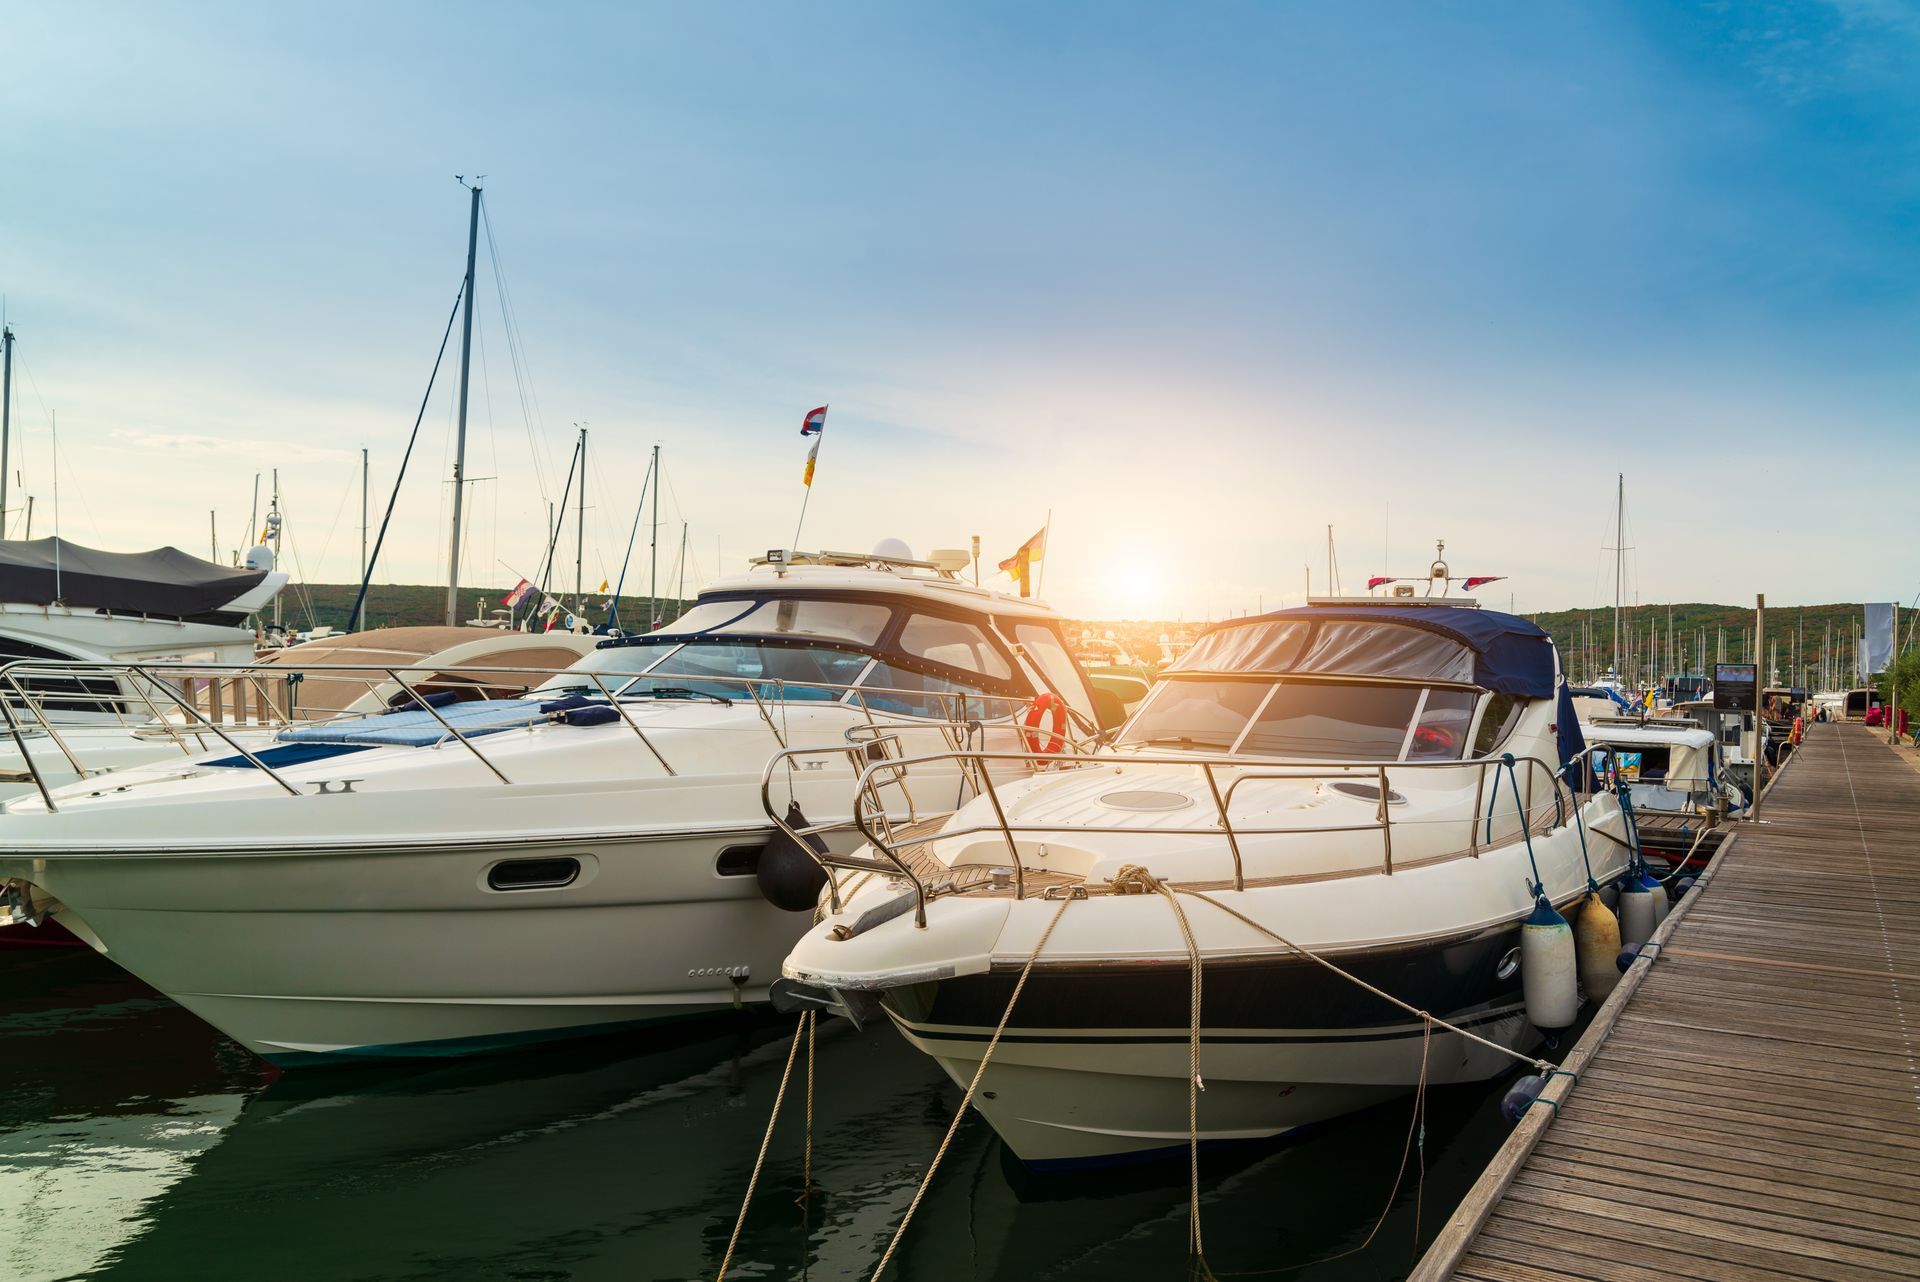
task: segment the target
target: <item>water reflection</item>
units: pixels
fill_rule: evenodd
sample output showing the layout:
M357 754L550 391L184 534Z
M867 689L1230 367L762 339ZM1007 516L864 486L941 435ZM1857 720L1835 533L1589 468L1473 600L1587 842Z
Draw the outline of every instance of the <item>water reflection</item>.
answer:
M6 1261L31 1277L405 1279L465 1277L533 1280L712 1277L722 1255L788 1048L789 1026L752 1016L518 1056L411 1068L296 1074L282 1078L97 957L63 955L5 967L9 1000L0 1021L0 1196L9 1210ZM949 1120L959 1093L887 1029L857 1033L843 1024L822 1026L816 1071L814 1177L825 1192L800 1208L803 1092L796 1082L735 1262L736 1278L862 1278L872 1269ZM901 1280L1175 1278L1185 1276L1186 1174L1179 1162L1092 1175L1030 1176L976 1118L964 1124L897 1260ZM1216 1272L1275 1269L1338 1254L1361 1243L1385 1205L1409 1126L1405 1103L1387 1106L1290 1145L1208 1154L1203 1167L1207 1253ZM1401 1275L1412 1261L1416 1207L1428 1237L1499 1141L1496 1090L1438 1091L1428 1112L1425 1181L1409 1176L1367 1251L1288 1275L1316 1281Z

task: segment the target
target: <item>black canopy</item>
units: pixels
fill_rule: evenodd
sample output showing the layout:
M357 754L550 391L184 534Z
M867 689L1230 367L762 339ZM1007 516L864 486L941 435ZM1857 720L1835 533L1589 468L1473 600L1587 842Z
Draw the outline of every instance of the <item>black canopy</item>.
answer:
M256 587L266 576L266 571L225 568L169 546L138 553L114 553L82 546L56 537L36 540L0 540L0 602L24 604L103 608L119 612L185 617L214 612Z

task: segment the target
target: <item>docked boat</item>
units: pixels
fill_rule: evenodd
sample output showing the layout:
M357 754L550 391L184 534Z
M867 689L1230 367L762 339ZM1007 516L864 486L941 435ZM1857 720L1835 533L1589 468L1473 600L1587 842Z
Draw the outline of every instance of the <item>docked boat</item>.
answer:
M1582 718L1581 729L1596 771L1612 771L1629 797L1633 811L1635 833L1643 849L1701 868L1717 846L1717 838L1704 835L1745 806L1745 796L1721 764L1721 747L1713 733L1689 718L1602 715Z
M109 957L256 1052L283 1064L344 1057L456 1054L760 1001L817 896L820 870L805 853L781 847L763 809L763 765L784 746L832 749L779 786L794 815L834 821L851 813L853 778L870 763L939 745L1066 747L1095 727L1096 706L1050 609L962 583L948 561L827 553L772 556L706 590L686 615L653 634L609 639L524 698L468 698L403 682L397 707L282 727L264 744L218 729L214 750L15 798L0 816L9 836L0 864L15 918L50 914ZM889 814L909 822L925 804L948 810L969 795L977 774L954 766L887 789Z
M1190 1078L1199 1073L1198 1141L1275 1137L1430 1084L1488 1079L1512 1065L1504 1051L1425 1024L1413 1011L1430 1011L1502 1048L1523 1052L1543 1038L1524 1010L1521 936L1539 896L1565 907L1628 868L1622 812L1612 794L1577 796L1565 782L1584 753L1550 638L1531 623L1457 599L1326 601L1214 626L1165 674L1110 748L995 790L936 827L885 835L836 866L832 908L787 956L777 1002L869 1018L879 1010L959 1083L970 1081L1003 1016L1007 1022L975 1103L1020 1158L1035 1165L1109 1160L1187 1145ZM892 869L852 888L853 870ZM1190 1018L1199 1024L1198 1063L1190 1060Z
M240 653L194 662L190 674L169 675L182 656L157 665L122 663L85 679L97 692L88 710L77 693L47 709L37 695L50 681L70 680L60 669L30 661L0 675L0 697L14 708L13 722L0 737L0 799L104 776L152 763L201 756L224 745L222 736L265 747L289 723L380 713L401 693L400 679L427 695L456 691L467 697L516 697L595 647L593 639L566 634L475 633L464 628L404 627L336 635L270 650L249 663Z

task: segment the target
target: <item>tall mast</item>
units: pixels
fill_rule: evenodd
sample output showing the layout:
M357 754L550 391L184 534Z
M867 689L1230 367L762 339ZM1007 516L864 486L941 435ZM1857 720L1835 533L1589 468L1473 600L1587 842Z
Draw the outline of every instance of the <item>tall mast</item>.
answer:
M13 359L14 335L10 325L0 326L0 349L4 349L0 362L5 366L0 375L0 538L4 538L6 519L6 504L9 472L8 465L8 454L10 439L11 372Z
M1613 668L1617 676L1620 672L1622 573L1624 545L1623 529L1624 519L1624 476L1622 472L1617 477L1616 555L1616 592L1614 612L1614 623Z
M661 487L659 468L660 445L656 444L653 448L652 470L653 474L652 513L652 526L650 552L651 567L650 580L649 631L657 627L659 622L658 571L657 550L659 526L659 492Z
M580 490L577 508L576 575L576 608L584 612L583 564L584 554L585 483L587 443L587 428L581 427L579 435L580 475Z
M464 459L466 441L477 234L482 189L477 181L471 188L469 240L464 289L463 337L460 373L453 486L449 577L445 609L446 626L457 626L457 603L461 541Z
M367 448L362 448L362 508L361 551L361 582L365 583L368 576L368 506L369 456ZM349 632L363 630L365 613L364 595L355 616L348 621Z
M277 467L272 472L272 489L270 499L269 525L271 529L273 544L273 565L276 569L280 567L282 556L281 520L278 503L279 497ZM274 610L273 621L276 632L282 628L282 603L280 593L274 596Z

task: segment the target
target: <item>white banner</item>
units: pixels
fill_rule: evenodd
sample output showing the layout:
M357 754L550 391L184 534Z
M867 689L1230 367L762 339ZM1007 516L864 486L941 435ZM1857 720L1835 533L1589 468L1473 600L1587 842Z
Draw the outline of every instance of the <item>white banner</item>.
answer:
M1894 644L1894 603L1867 603L1864 608L1863 653L1866 670L1863 675L1870 677L1887 669L1892 663Z

